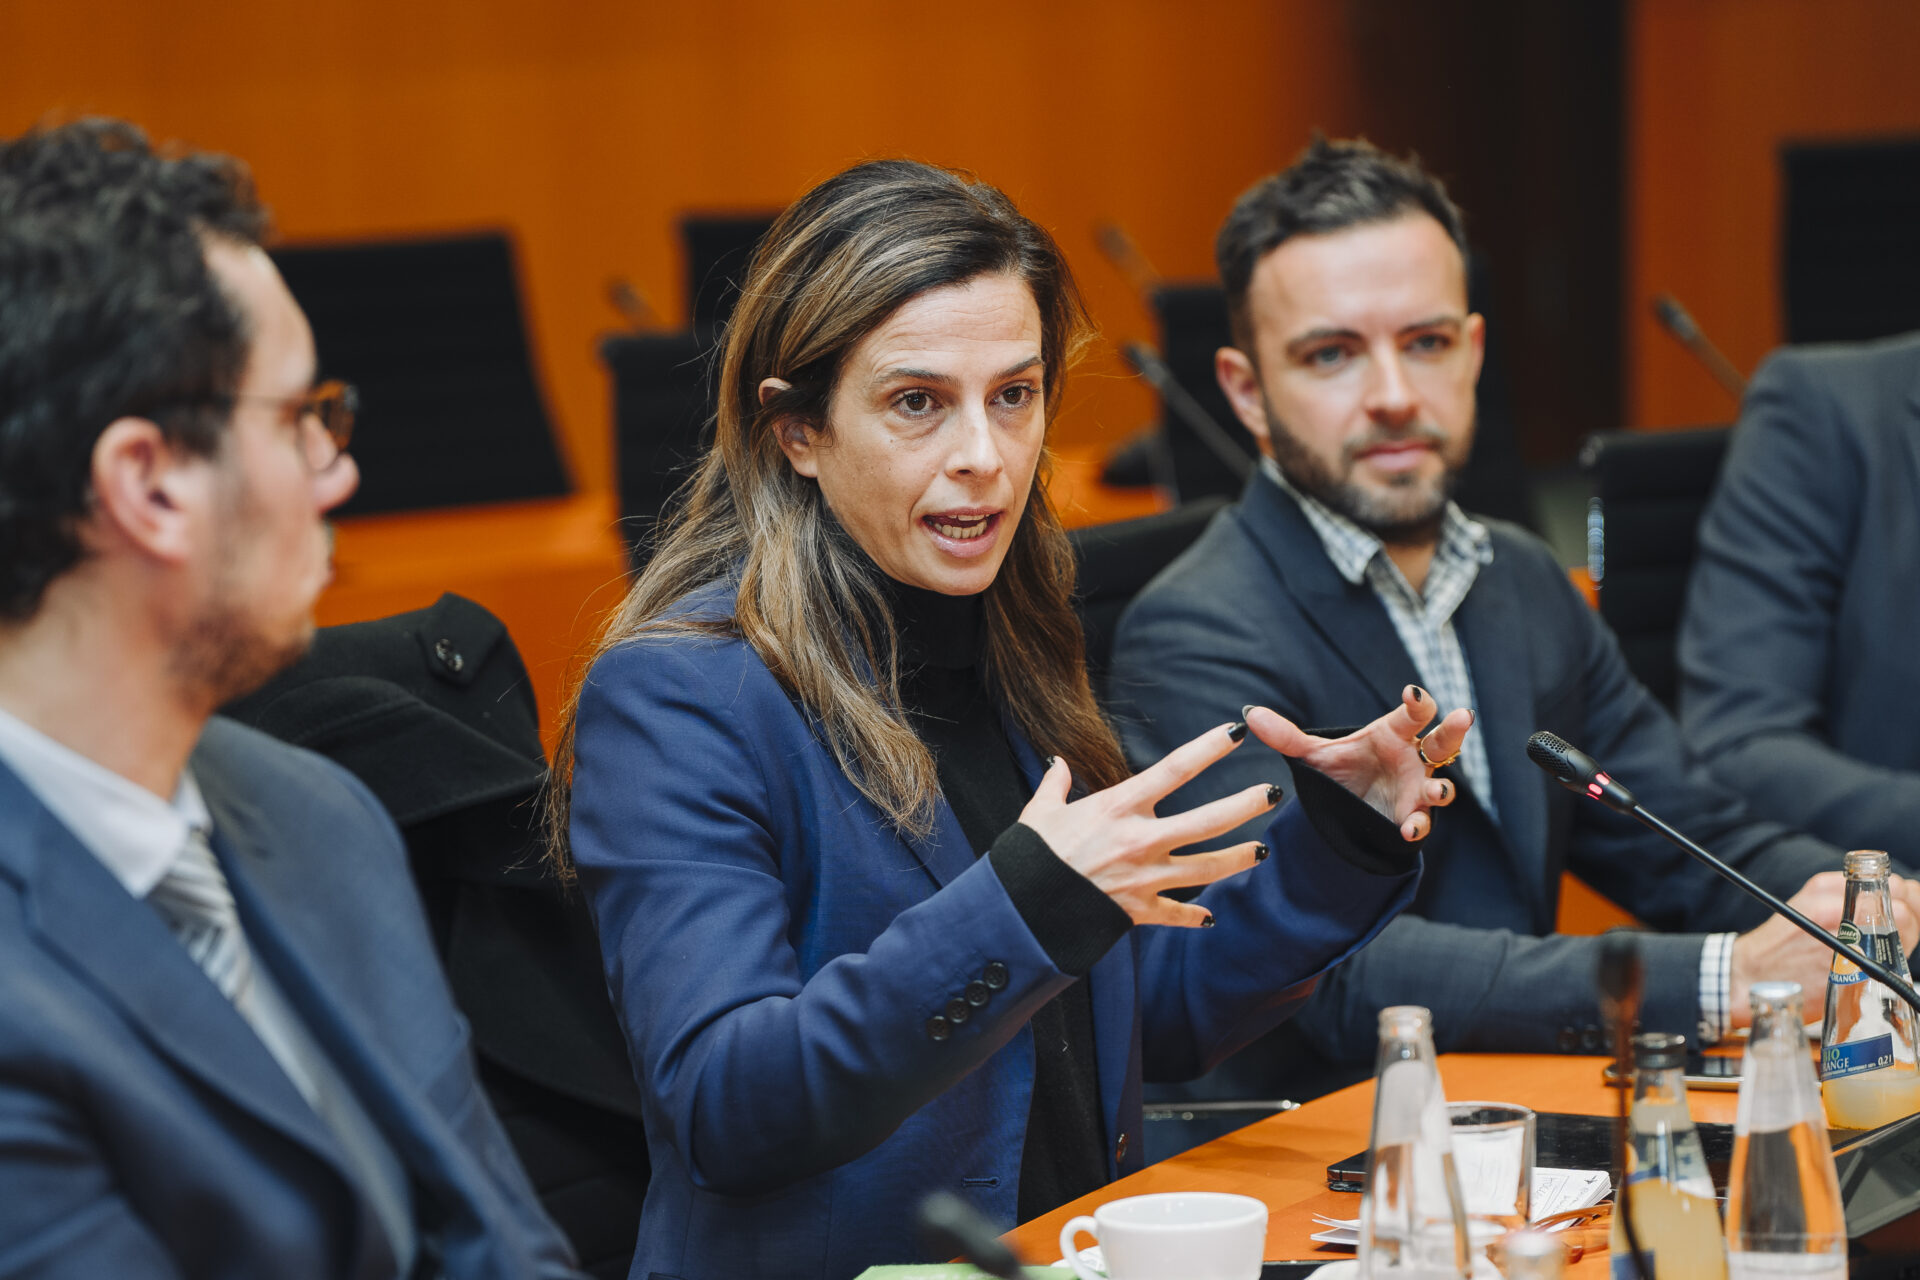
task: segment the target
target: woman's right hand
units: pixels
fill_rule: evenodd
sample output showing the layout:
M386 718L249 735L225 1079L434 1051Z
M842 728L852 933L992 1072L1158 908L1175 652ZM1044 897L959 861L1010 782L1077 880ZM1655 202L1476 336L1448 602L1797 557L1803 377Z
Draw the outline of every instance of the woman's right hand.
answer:
M1135 923L1201 927L1213 924L1206 908L1161 896L1165 890L1206 885L1248 868L1267 856L1265 845L1251 841L1218 851L1173 857L1173 850L1226 833L1274 806L1281 794L1276 786L1258 785L1183 813L1163 818L1154 815L1154 805L1234 749L1245 736L1244 723L1216 727L1169 753L1153 766L1108 789L1068 802L1072 778L1066 762L1054 759L1018 820L1041 836L1055 854L1117 902Z

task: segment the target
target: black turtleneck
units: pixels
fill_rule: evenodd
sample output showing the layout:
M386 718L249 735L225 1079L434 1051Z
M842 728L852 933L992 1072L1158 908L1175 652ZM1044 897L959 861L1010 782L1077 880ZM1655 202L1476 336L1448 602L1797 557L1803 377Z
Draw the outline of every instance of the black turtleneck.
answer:
M1030 829L1015 824L1030 796L1001 717L980 673L985 611L979 596L952 597L890 582L895 621L901 640L901 696L911 724L933 753L942 790L972 848L989 855L1017 910L1057 966L1078 978L1123 936L1131 924L1123 909L1058 858ZM1028 1221L1106 1184L1105 1129L1099 1097L1091 1001L1085 981L1079 979L1031 1017L1035 1048L1035 1078L1020 1171L1016 1213Z

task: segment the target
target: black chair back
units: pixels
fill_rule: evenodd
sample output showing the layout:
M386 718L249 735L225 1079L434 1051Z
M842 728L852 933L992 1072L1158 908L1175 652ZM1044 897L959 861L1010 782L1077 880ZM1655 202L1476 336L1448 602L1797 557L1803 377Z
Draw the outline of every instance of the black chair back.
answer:
M558 496L571 492L529 350L513 244L506 234L497 232L447 238L279 247L271 254L313 328L323 376L353 382L361 392L361 413L352 444L362 480L356 493L338 514L355 515Z
M1069 537L1077 562L1076 608L1083 627L1089 672L1096 697L1106 701L1106 677L1111 664L1115 633L1122 612L1143 587L1194 542L1210 520L1229 504L1224 497L1208 497L1156 515L1070 530Z
M620 335L603 340L600 355L612 375L617 479L623 533L635 573L645 566L653 536L669 499L691 473L707 442L713 409L711 374L719 355L694 331Z
M1674 431L1607 431L1589 437L1582 449L1581 464L1593 483L1588 515L1589 571L1598 589L1600 613L1619 639L1627 665L1637 678L1671 710L1677 693L1676 639L1689 576L1696 553L1698 524L1720 470L1730 434L1729 427L1716 426Z

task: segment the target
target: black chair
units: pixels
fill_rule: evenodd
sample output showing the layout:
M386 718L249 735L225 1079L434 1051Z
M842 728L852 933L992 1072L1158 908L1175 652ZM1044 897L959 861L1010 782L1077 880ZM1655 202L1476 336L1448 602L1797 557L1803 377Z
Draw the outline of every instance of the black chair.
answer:
M1597 588L1600 614L1618 637L1629 669L1670 710L1677 696L1676 640L1702 514L1719 473L1732 429L1716 426L1674 431L1617 430L1593 434L1582 447L1581 464L1593 483L1588 515L1588 569Z
M429 608L373 621L321 628L307 658L223 712L277 737L326 755L360 778L390 813L407 843L410 867L457 1005L470 1022L480 1079L545 1208L573 1244L587 1274L602 1280L627 1276L650 1169L639 1098L622 1034L605 987L596 931L580 893L563 886L542 864L537 803L547 772L534 696L519 653L499 620L472 601L447 594Z
M1121 614L1139 591L1193 542L1209 522L1228 502L1222 497L1210 497L1155 515L1070 530L1068 534L1077 562L1076 608L1083 627L1089 673L1096 696L1105 702L1107 672L1110 668L1115 635Z
M617 482L623 531L635 573L645 566L654 532L671 497L689 475L708 442L713 410L711 376L718 354L694 331L618 335L602 341L600 355L612 375Z
M535 372L526 333L513 244L503 232L449 238L280 247L271 255L313 327L323 376L351 381L362 391L361 425L352 446L361 471L361 486L339 514L356 515L557 496L571 492Z

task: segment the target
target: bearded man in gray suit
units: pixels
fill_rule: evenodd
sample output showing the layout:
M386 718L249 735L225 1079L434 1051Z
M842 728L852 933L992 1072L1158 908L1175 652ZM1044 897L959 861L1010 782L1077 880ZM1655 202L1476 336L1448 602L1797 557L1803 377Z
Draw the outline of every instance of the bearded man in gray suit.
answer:
M1225 1069L1221 1092L1309 1094L1364 1076L1372 1061L1377 1010L1393 1003L1430 1006L1441 1049L1598 1052L1604 1047L1595 978L1598 940L1554 933L1562 871L1571 870L1660 932L1641 938L1647 973L1644 1025L1711 1041L1746 1023L1750 982L1785 977L1819 991L1829 954L1629 819L1565 792L1524 757L1527 736L1545 728L1588 750L1656 811L1831 928L1842 908L1841 851L1749 815L1741 800L1688 764L1675 723L1626 670L1613 637L1580 597L1545 544L1515 526L1468 517L1448 496L1471 447L1485 319L1468 311L1462 219L1436 178L1363 142L1316 141L1291 168L1249 189L1229 216L1216 245L1236 342L1216 355L1218 381L1266 456L1241 498L1139 596L1119 625L1111 685L1129 754L1143 762L1254 702L1310 726L1354 724L1385 695L1414 682L1435 694L1437 715L1469 706L1477 724L1458 760L1434 762L1461 800L1428 842L1428 870L1414 905L1357 956L1326 978L1299 1017ZM1169 802L1182 808L1226 793L1285 764L1259 747L1237 753ZM1901 879L1896 892L1903 922L1920 906L1920 888Z

